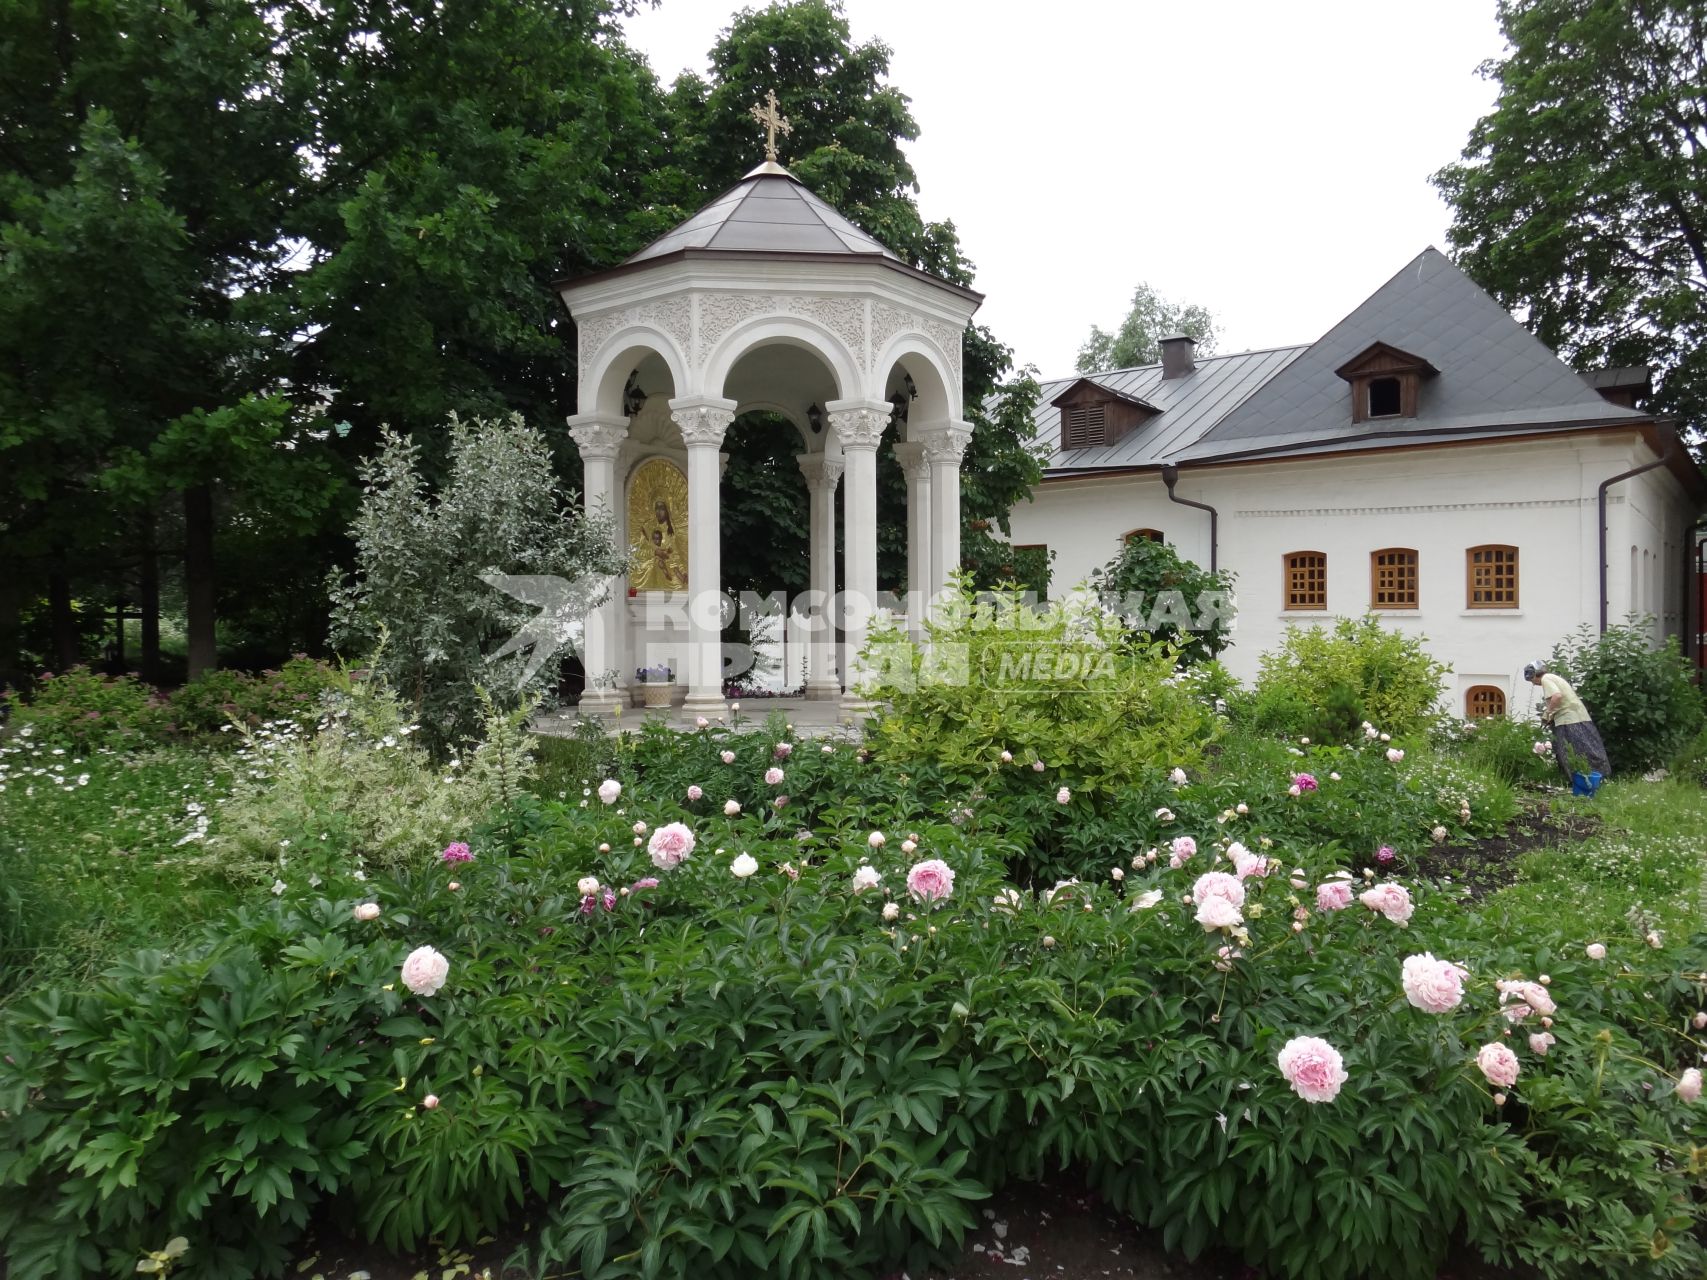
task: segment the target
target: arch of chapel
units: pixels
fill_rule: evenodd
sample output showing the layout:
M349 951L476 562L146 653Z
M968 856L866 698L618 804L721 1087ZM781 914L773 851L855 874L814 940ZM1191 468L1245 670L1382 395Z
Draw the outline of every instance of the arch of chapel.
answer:
M724 434L739 413L763 409L792 422L803 444L797 460L809 493L811 598L797 613L808 630L806 695L858 703L857 659L880 601L876 576L876 452L887 430L894 429L907 482L908 552L906 618L917 633L929 600L959 565L959 465L971 432L962 415L961 341L981 295L910 267L815 196L778 164L767 161L696 215L614 268L558 286L578 329L578 412L569 423L584 464L587 509L609 514L636 555L632 584L626 576L587 622L583 646L589 689L582 706L608 709L628 701L637 668L666 666L687 676L683 699L692 710L721 712L723 675L720 516ZM636 514L651 530L627 528L637 469L660 458L681 469L687 510L685 547L670 502ZM837 582L838 506L845 581ZM668 479L654 462L648 494Z

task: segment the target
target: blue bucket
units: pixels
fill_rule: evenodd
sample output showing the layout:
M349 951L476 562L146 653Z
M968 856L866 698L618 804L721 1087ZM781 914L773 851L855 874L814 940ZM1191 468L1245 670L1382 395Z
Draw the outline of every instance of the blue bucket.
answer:
M1572 795L1594 797L1603 780L1603 775L1597 771L1585 775L1580 772L1572 773Z

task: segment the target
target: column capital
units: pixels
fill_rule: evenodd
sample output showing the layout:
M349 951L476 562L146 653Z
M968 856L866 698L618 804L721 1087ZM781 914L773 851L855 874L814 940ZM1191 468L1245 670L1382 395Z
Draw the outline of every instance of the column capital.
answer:
M615 459L628 433L628 420L612 415L590 413L573 415L568 418L569 433L584 460L599 459Z
M930 461L922 441L906 441L897 443L894 447L895 458L900 463L909 482L915 483L928 482Z
M844 449L876 449L894 411L888 401L872 401L851 399L827 402L825 407L832 427Z
M970 424L962 422L949 422L920 433L920 441L923 445L926 457L933 463L951 463L958 467L971 440L973 428Z
M734 420L738 406L737 401L714 397L687 397L671 399L670 404L672 421L678 426L685 444L691 449L698 447L720 447L728 427Z
M844 458L819 452L797 454L797 463L805 478L810 492L816 492L822 489L835 490L843 473L845 465Z

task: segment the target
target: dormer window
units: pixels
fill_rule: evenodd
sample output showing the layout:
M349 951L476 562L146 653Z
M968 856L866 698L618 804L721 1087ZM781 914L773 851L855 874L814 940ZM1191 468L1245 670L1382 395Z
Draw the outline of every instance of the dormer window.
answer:
M1402 416L1402 384L1398 377L1378 377L1370 380L1367 385L1368 406L1366 415L1371 418Z
M1356 423L1385 418L1415 418L1418 413L1421 382L1439 372L1426 359L1378 341L1337 369L1336 374L1350 383L1352 392L1352 421Z
M1119 392L1086 378L1080 378L1049 402L1060 410L1060 449L1075 450L1103 447L1114 444L1142 423L1160 412L1156 407L1136 397Z

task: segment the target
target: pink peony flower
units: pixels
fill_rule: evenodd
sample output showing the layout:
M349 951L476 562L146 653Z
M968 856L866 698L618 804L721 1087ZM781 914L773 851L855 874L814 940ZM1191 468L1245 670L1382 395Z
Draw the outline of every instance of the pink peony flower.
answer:
M605 779L598 788L598 795L601 801L607 806L616 803L622 792L622 785L613 779Z
M434 1110L438 1108L440 1104L440 1099L434 1094L429 1093L423 1097L421 1104L422 1108L426 1110Z
M638 821L633 824L632 829L633 833L638 836L643 835L648 831L648 824L643 821Z
M381 908L377 903L369 902L357 905L354 909L354 918L360 921L371 921L378 918L381 913Z
M794 749L792 744L786 741L777 743L773 749L773 756L777 759L785 759L789 757Z
M1520 979L1496 981L1496 986L1500 994L1500 1002L1503 1007L1508 1001L1516 1001L1528 1007L1525 1013L1511 1019L1516 1022L1530 1010L1548 1016L1556 1012L1556 1005L1549 992L1540 984Z
M596 894L587 894L582 897L579 908L580 915L590 916L595 913L598 901Z
M632 890L655 888L661 883L656 877L647 876L637 880L629 887Z
M851 878L853 891L858 894L878 886L882 878L881 873L867 864L862 864L856 870Z
M954 889L955 872L941 859L931 859L914 864L907 875L907 889L914 897L928 901L936 901L948 898Z
M1352 886L1348 881L1338 880L1320 884L1317 888L1317 909L1322 912L1333 912L1345 909L1352 903Z
M1298 797L1302 795L1302 788L1295 783L1288 787L1288 794L1294 797Z
M1703 1080L1701 1071L1695 1067L1684 1070L1678 1081L1675 1092L1677 1097L1687 1104L1692 1104L1701 1096Z
M1550 1048L1556 1041L1555 1037L1548 1032L1543 1031L1530 1034L1529 1041L1531 1051L1541 1056L1546 1056Z
M607 888L603 893L600 900L603 908L607 913L615 909L618 899L615 892Z
M1046 767L1043 761L1037 760L1032 763L1032 769L1036 772L1043 772Z
M750 854L743 852L731 862L730 871L736 878L745 879L756 873L759 868L759 864Z
M459 891L462 887L459 881L449 881L447 888L453 892Z
M918 846L916 841L911 838L902 840L901 849L904 854L910 855L915 852Z
M776 767L772 767L767 769L764 775L764 780L767 785L774 786L781 784L784 779L784 771Z
M1057 803L1063 805L1068 804L1072 796L1069 787L1063 786L1058 789L1055 799Z
M1606 947L1602 943L1590 943L1585 949L1587 957L1594 960L1603 960L1607 953Z
M1233 929L1243 924L1243 917L1238 907L1226 898L1215 893L1204 898L1199 905L1195 918L1207 933L1219 929Z
M738 801L731 799L724 804L723 812L726 816L733 817L739 815L741 811L741 806Z
M1308 773L1299 773L1293 777L1293 784L1299 788L1301 792L1312 792L1318 789L1319 784L1316 778Z
M451 864L467 862L473 860L473 855L468 845L461 841L449 843L441 854L441 861L446 864Z
M883 921L893 921L898 918L900 912L900 908L898 904L892 901L885 904L881 913Z
M1170 851L1173 858L1179 860L1171 865L1177 866L1197 854L1197 844L1194 838L1189 836L1181 836L1174 839L1170 845Z
M873 831L868 835L867 840L868 846L874 849L880 849L886 845L886 837L882 831Z
M1707 1029L1707 1011L1698 1011L1692 1018L1692 1024L1696 1030Z
M406 957L401 969L401 981L410 991L419 996L428 997L435 995L443 986L448 978L449 962L444 956L431 946L422 946L414 950Z
M1385 754L1387 760L1392 763L1397 763L1403 760L1405 753L1403 750L1396 748L1389 748Z
M1242 880L1252 877L1265 878L1269 871L1269 862L1267 858L1251 853L1241 842L1234 842L1229 847L1227 852L1235 868L1235 874Z
M695 723L697 728L702 729L709 727L709 720L703 716L697 716Z
M1278 1052L1277 1063L1279 1069L1297 1094L1308 1102L1317 1103L1332 1102L1348 1079L1340 1053L1326 1041L1316 1037L1295 1037Z
M1429 952L1408 956L1402 964L1402 984L1408 1001L1414 1007L1430 1013L1447 1013L1462 1002L1464 970L1448 961L1438 960Z
M577 885L577 891L583 897L597 893L601 886L597 877L589 875L579 878Z
M1192 894L1194 902L1201 906L1208 897L1215 896L1223 898L1236 908L1242 908L1246 899L1246 891L1239 879L1224 872L1210 871L1199 877L1193 885Z
M1386 865L1394 861L1396 854L1395 850L1391 846L1383 845L1378 848L1376 855L1376 859L1379 864Z
M703 791L701 787L696 784L688 787L686 791L686 797L689 802L696 802L703 798Z
M1397 884L1388 883L1376 886L1360 895L1359 899L1366 907L1383 915L1392 922L1403 926L1408 924L1414 909L1408 890Z
M1177 786L1184 785L1188 782L1187 776L1183 768L1176 767L1169 773L1169 779L1171 783Z
M720 753L720 758L724 764L731 765L735 762L736 756L732 750L725 750Z
M1520 1069L1516 1055L1506 1044L1497 1041L1483 1046L1476 1054L1476 1064L1490 1084L1501 1087L1509 1087L1515 1084Z
M648 851L655 866L662 870L673 869L692 854L696 843L692 832L685 824L674 822L661 827L655 832L648 843Z
M1000 759L1002 763L1009 764L1013 762L1013 757L1011 751L1003 750L1000 754Z

